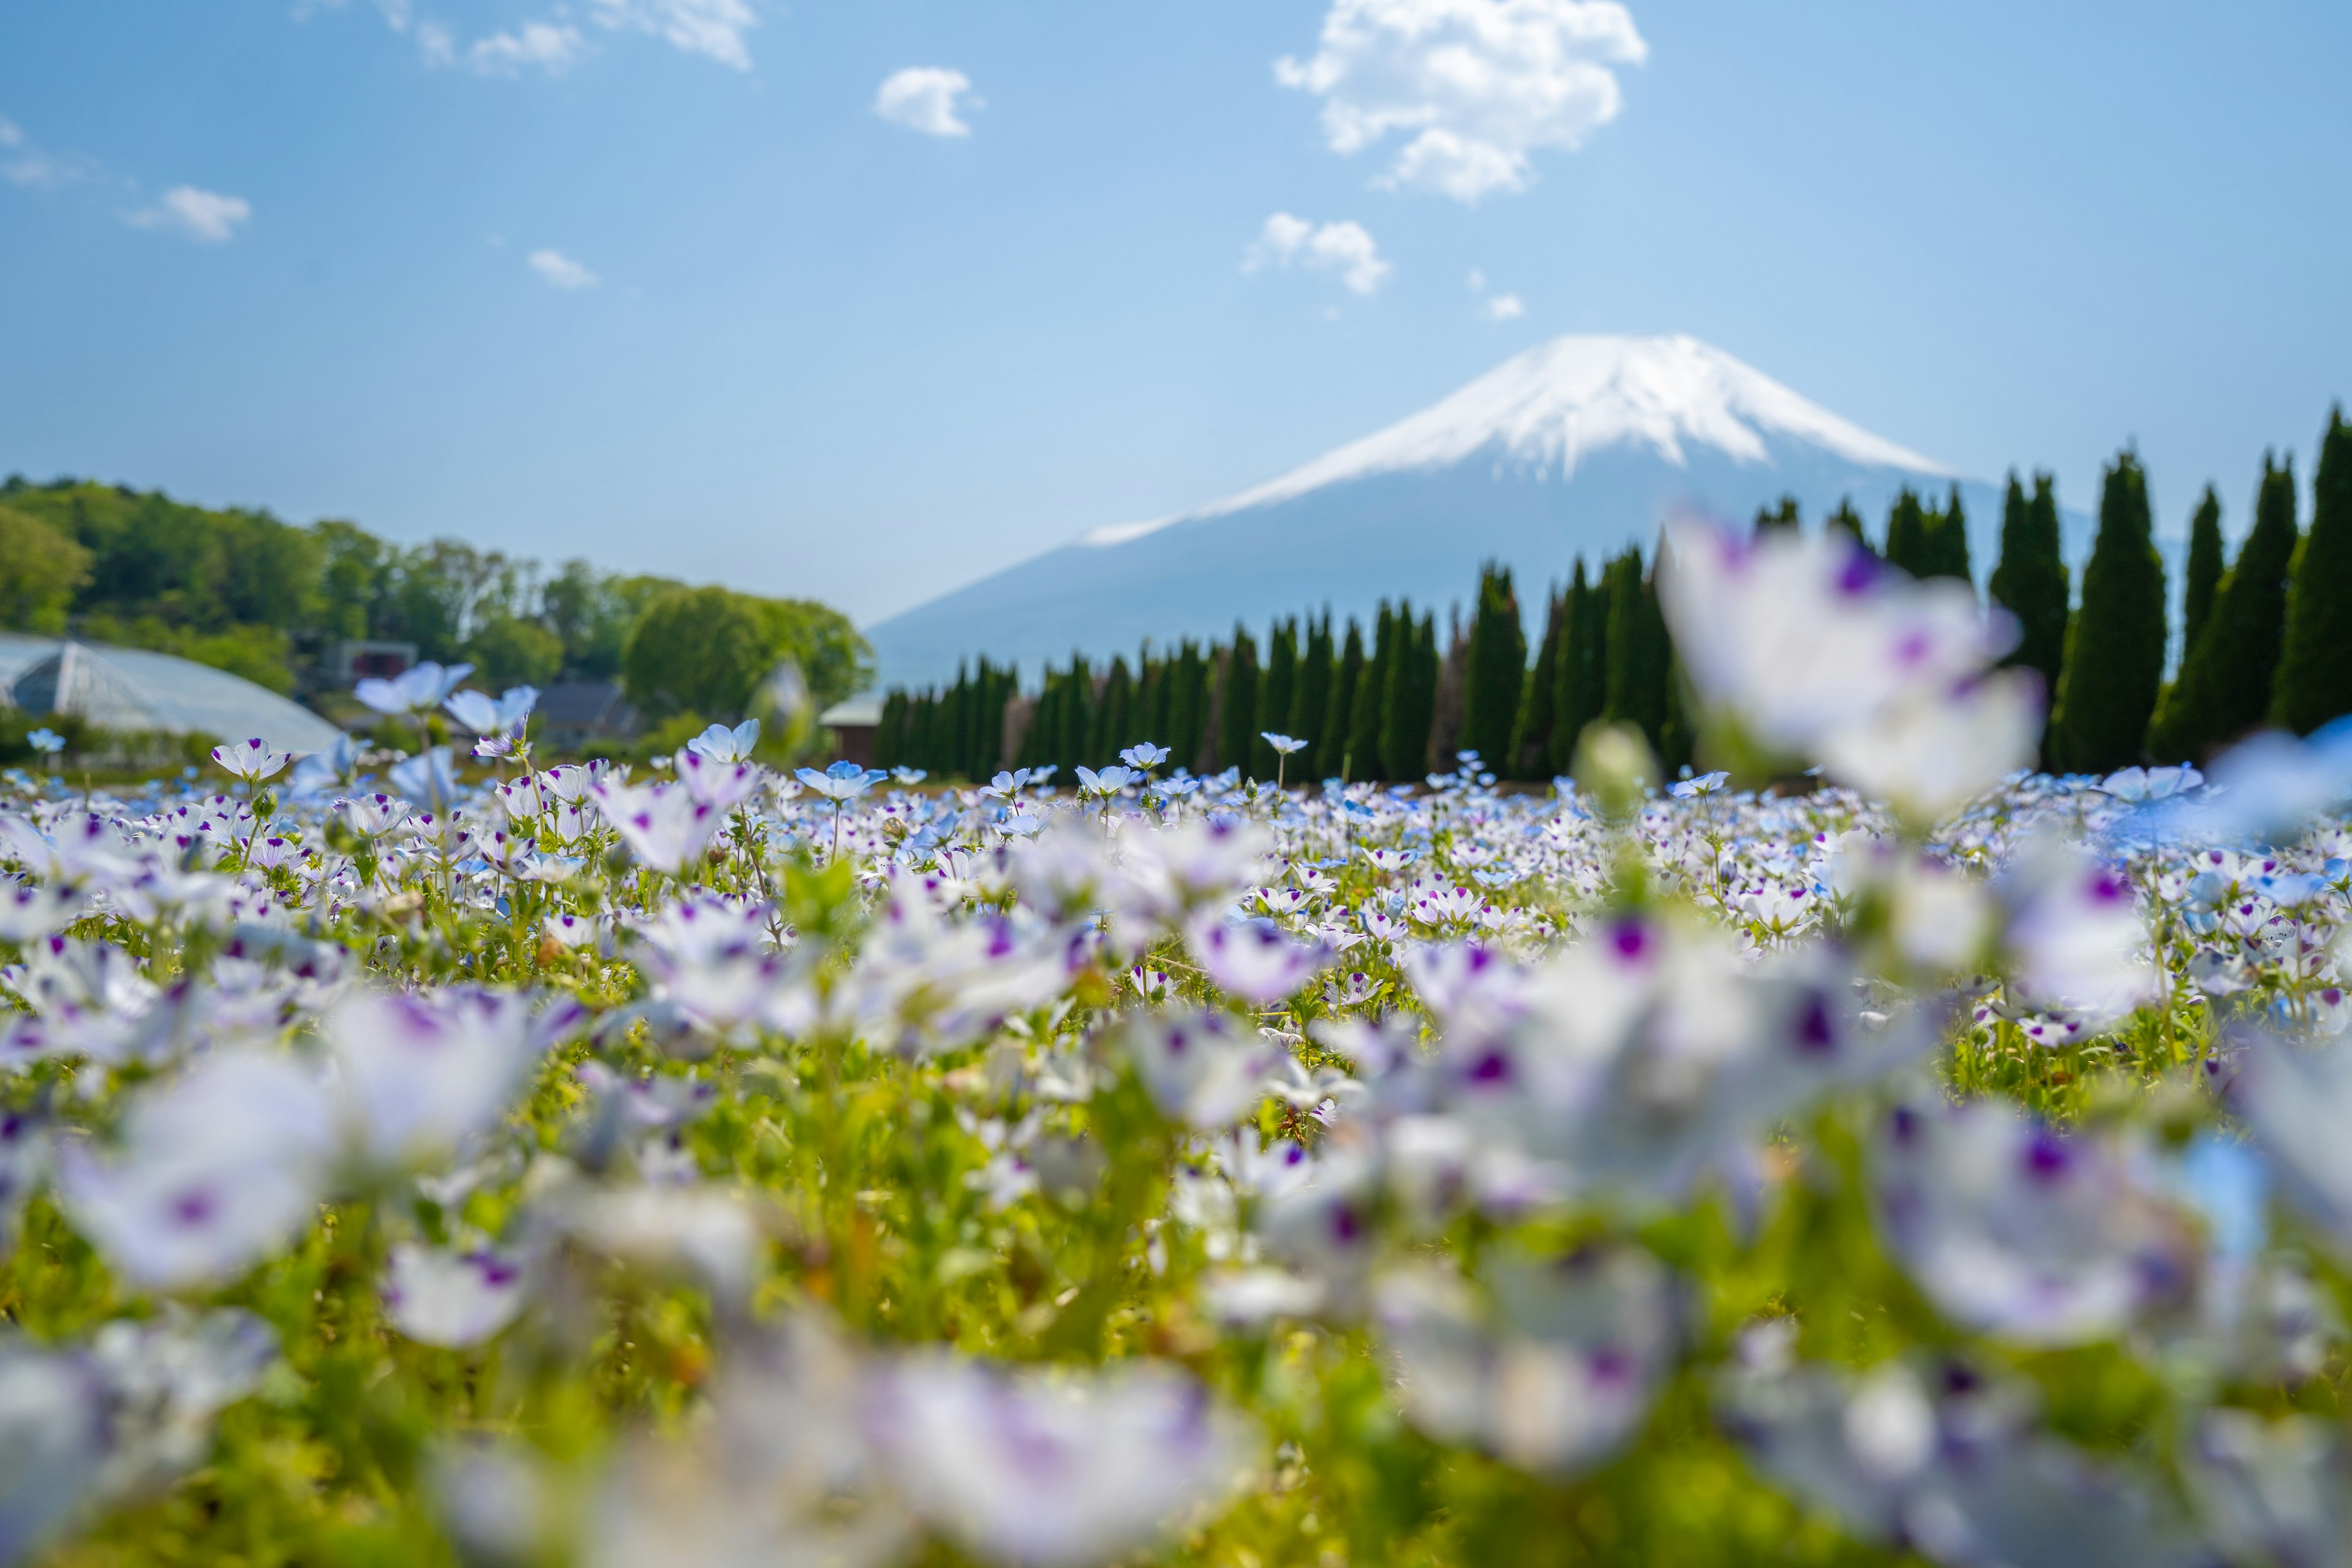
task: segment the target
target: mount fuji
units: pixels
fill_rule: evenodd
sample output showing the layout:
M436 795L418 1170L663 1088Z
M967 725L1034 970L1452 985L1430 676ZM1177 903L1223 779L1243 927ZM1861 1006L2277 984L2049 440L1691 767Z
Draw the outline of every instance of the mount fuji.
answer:
M1744 521L1760 507L1793 494L1809 527L1849 498L1875 536L1897 491L1906 485L1937 500L1957 481L1968 516L1971 557L1980 581L1996 558L2001 495L1831 413L1725 353L1686 336L1569 335L1524 352L1427 409L1259 486L1190 513L1098 530L867 628L885 685L922 685L952 679L958 661L985 654L1034 679L1043 665L1082 651L1099 662L1143 643L1211 638L1322 607L1368 619L1382 596L1433 606L1471 598L1483 561L1511 566L1531 618L1540 615L1545 584L1567 580L1580 553L1592 569L1631 542L1649 547L1667 516L1693 510ZM2064 518L2070 561L2087 544L2085 519Z

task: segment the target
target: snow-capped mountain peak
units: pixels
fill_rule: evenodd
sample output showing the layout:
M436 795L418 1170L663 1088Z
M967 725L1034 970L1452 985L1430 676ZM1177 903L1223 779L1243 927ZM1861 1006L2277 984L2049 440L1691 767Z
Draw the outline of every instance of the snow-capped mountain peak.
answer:
M1497 466L1568 479L1587 457L1609 447L1643 447L1677 469L1688 467L1688 447L1704 446L1741 465L1770 463L1769 437L1785 437L1865 467L1897 468L1941 478L1948 469L1834 415L1732 356L1688 336L1567 335L1524 352L1430 407L1259 486L1183 516L1209 517L1278 503L1330 485L1382 474L1447 467L1486 455ZM1140 538L1182 517L1098 528L1083 539L1090 546L1114 545Z

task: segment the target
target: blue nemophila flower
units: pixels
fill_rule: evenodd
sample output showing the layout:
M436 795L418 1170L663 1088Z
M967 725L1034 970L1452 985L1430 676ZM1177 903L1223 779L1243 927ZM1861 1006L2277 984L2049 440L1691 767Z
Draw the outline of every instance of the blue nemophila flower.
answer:
M539 696L538 689L526 685L509 688L495 701L485 694L471 690L456 691L446 696L440 705L464 727L478 735L490 736L520 731Z
M887 773L845 761L836 761L822 773L809 767L797 768L795 775L808 788L835 803L845 803L861 796L874 784L887 777Z
M1133 781L1134 775L1124 766L1113 765L1097 772L1083 766L1075 769L1080 783L1080 795L1107 798L1117 795Z
M1263 731L1261 737L1276 753L1286 756L1305 749L1307 742L1272 731Z
M1683 779L1670 785L1668 793L1677 799L1688 799L1709 795L1719 790L1727 783L1729 775L1727 772L1717 771L1695 777Z
M909 787L923 783L929 776L928 771L902 766L894 766L890 771L890 777L900 785Z
M335 743L331 749L301 757L296 763L289 784L290 794L298 801L315 800L331 791L355 782L359 763L356 744L348 733L338 734Z
M457 688L475 668L467 663L446 668L435 661L425 661L392 679L368 678L356 682L353 694L365 706L388 715L429 713Z
M1170 748L1148 742L1141 742L1125 749L1119 752L1119 761L1135 769L1145 772L1165 764L1171 754Z
M459 790L449 747L438 746L397 763L390 771L390 782L405 797L438 807L457 798Z
M250 784L273 776L284 767L289 759L287 753L277 751L261 739L254 738L241 742L215 746L211 752L214 762L233 776Z
M760 739L761 721L751 717L730 728L715 722L687 742L687 750L715 763L738 763L750 761Z
M978 794L983 797L1002 799L1010 797L1027 785L1035 776L1031 769L1024 768L1013 771L999 771L988 784L980 787Z
M66 743L63 736L46 727L39 727L29 731L26 738L27 743L35 751L45 755L51 755L62 751Z

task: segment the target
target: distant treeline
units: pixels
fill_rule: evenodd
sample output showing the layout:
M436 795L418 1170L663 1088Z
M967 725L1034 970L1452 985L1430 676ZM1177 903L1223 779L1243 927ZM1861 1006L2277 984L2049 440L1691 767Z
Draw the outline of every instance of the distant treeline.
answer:
M876 740L876 763L976 779L1003 765L1105 765L1138 740L1171 746L1174 762L1203 773L1236 765L1256 778L1277 772L1265 731L1307 742L1283 767L1289 779L1416 780L1471 749L1499 776L1539 781L1568 770L1584 726L1599 719L1638 726L1671 770L1693 760L1682 682L1655 590L1655 559L1632 548L1548 594L1540 640L1530 649L1510 570L1487 566L1465 624L1457 605L1441 644L1435 613L1383 602L1369 630L1352 618L1338 632L1329 614L1276 623L1263 643L1238 625L1230 641L1117 657L1100 669L1077 656L1024 696L1012 670L982 658L945 689L887 692ZM2008 663L2039 672L2052 699L2042 749L2046 767L2099 773L2141 762L2200 759L2265 722L2305 732L2352 710L2352 430L2336 409L2322 439L2311 529L2300 530L2292 468L2265 454L2251 532L2225 565L2219 496L2209 485L2191 520L2180 667L2167 684L2168 600L2141 462L2127 449L2105 470L2095 544L2077 593L2063 556L2058 504L2051 476L2010 477L1990 598L2015 616L2021 638ZM1916 576L1975 582L1958 487L1939 504L1904 489L1874 541L1849 502L1822 521ZM1802 528L1796 501L1788 499L1757 515L1758 530Z
M658 577L605 574L577 559L545 574L539 563L446 539L403 548L345 521L290 525L262 510L199 509L152 493L70 479L37 485L15 476L0 486L0 626L177 653L289 693L307 685L332 645L351 639L414 642L421 658L475 663L485 685L545 684L562 677L621 680L647 712L737 717L759 680L786 654L797 659L821 704L852 694L871 679L871 652L845 617L815 601L767 599Z

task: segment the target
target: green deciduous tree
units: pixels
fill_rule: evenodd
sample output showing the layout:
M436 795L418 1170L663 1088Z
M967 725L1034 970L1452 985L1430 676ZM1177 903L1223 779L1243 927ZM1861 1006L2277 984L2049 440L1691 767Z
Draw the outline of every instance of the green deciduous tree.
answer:
M2339 407L2333 411L2323 440L2315 476L2313 521L2293 563L2282 655L2273 690L2273 721L2304 734L2352 710L2352 433Z
M11 629L53 634L65 630L68 607L91 574L91 554L86 548L43 519L11 507L0 506L0 625Z
M2142 757L2166 660L2167 626L2164 569L2153 540L2146 477L2136 454L2126 450L2105 470L2095 546L2084 574L2081 607L2072 624L2051 731L2056 765L2076 772L2104 772L2129 765Z

